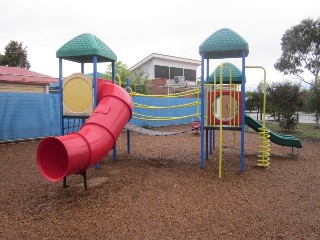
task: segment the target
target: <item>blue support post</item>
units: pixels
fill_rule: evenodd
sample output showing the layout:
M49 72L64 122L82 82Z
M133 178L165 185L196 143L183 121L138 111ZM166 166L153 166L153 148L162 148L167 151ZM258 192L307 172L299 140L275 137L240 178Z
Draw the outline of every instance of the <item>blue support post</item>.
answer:
M115 61L112 61L112 82L115 83L115 73L116 75L115 70L116 72L115 65ZM116 142L113 148L113 161L117 161L116 160L117 151Z
M208 129L205 129L206 135L206 160L210 159L209 158L209 143L208 145L209 142Z
M96 108L97 104L97 91L98 93L97 88L97 56L93 56L93 82L94 98L94 109ZM98 163L96 164L95 165L95 169L99 169L100 168L100 164Z
M127 153L130 154L131 153L130 142L130 132L131 131L127 130Z
M97 86L97 56L93 56L93 80L94 96L94 108L96 108L97 104L97 91L98 93Z
M209 81L209 73L210 59L207 59L206 74L206 82L208 85ZM211 155L212 153L212 130L210 130L209 145L209 149ZM208 156L207 157L206 159L208 159ZM207 146L208 148L208 143ZM208 155L208 153L206 154Z
M130 80L127 76L126 80L126 84L127 92L130 93Z
M112 61L112 80L114 84L115 82L115 73L116 75L115 63L116 62Z
M84 74L84 63L81 63L81 73ZM81 126L79 126L79 130L80 128L84 123L85 121L86 120L82 118L81 121ZM79 124L80 124L80 123L79 122Z
M200 131L200 138L201 136L200 147L200 168L203 169L204 169L204 53L202 53L201 56L201 94L201 105L200 112L201 110L201 115L200 124L201 122Z
M214 130L210 130L210 154L214 153L213 152L214 142Z
M212 144L212 148L215 149L215 130L211 131L213 132L212 135L213 140Z
M81 73L85 74L84 73L84 63L81 63Z
M241 128L241 152L240 167L240 171L243 172L244 172L245 168L244 159L244 153L245 135L244 137L245 131L245 94L245 85L246 81L245 70L245 55L246 53L244 49L242 52L242 82L241 86L242 98L242 109Z
M127 130L127 152L129 155L131 151L130 146L130 130ZM130 84L130 79L128 78L127 77L126 82L127 91L130 92L130 88L129 90Z
M64 126L63 109L63 100L62 83L63 75L62 62L62 58L59 58L59 86L60 106L60 134L63 135L64 135Z
M116 159L117 153L117 151L116 142L113 148L113 159L112 157L113 161L114 161L118 160Z
M207 59L206 72L206 83L210 82L209 81L209 59Z

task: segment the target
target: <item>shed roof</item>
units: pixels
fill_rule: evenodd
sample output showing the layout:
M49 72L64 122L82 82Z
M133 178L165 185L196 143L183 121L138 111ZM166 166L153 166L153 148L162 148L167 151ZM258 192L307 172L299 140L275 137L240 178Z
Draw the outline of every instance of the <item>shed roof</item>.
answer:
M227 84L231 83L230 82L230 68L231 70L232 83L241 83L242 81L242 72L233 64L229 62L228 62L221 64L226 66L223 66L222 75L222 79L223 79L222 83ZM219 66L210 74L208 82L211 83L215 82L214 81L214 74L216 74L216 83L220 83L220 66Z
M98 62L109 62L116 61L117 57L113 51L102 41L97 37L90 33L84 33L72 39L66 43L60 48L56 51L56 57L79 63L91 63L93 56L97 56Z
M51 77L47 75L42 74L25 69L17 67L12 67L0 66L0 82L13 83L20 83L34 85L48 85L51 83L58 82L58 79L56 78Z
M199 47L199 52L200 54L204 53L204 58L209 59L233 58L242 57L242 52L245 51L245 56L248 56L249 52L249 47L247 42L238 34L232 30L227 28L222 28L209 36Z

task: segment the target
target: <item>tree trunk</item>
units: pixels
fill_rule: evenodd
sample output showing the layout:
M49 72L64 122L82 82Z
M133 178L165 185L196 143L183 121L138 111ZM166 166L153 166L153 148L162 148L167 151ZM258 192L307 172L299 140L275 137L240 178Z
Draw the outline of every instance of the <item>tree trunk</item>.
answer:
M320 112L316 110L315 115L316 119L316 123L315 128L318 129L319 129L319 124ZM315 86L317 86L318 82L319 79L320 81L319 74L319 70L318 70L316 75L315 76Z
M315 116L316 120L315 128L318 129L319 129L319 125L320 113L316 112Z

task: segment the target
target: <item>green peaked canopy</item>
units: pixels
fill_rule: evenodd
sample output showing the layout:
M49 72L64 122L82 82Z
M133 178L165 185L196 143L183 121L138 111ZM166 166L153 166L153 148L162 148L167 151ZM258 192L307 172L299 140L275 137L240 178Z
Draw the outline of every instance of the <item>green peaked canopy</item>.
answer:
M58 49L56 53L56 57L80 63L91 63L93 60L92 56L97 56L98 62L107 62L116 61L117 57L113 51L103 42L97 37L92 34L88 33L84 33L72 39L66 43L59 49Z
M229 84L230 82L230 68L231 70L232 81L233 85L235 83L240 84L242 81L242 74L240 70L233 64L229 62L224 63L222 64L227 66L223 66L222 75L222 79L223 79L222 83L225 84ZM216 72L216 82L217 84L220 83L220 66L218 66L210 75L208 81L210 83L214 83L214 75Z
M248 44L242 37L232 30L227 28L222 28L211 35L200 45L199 50L200 54L204 53L204 58L209 59L233 58L238 58L242 57L242 51L245 50L245 56L248 56L249 52L249 48Z

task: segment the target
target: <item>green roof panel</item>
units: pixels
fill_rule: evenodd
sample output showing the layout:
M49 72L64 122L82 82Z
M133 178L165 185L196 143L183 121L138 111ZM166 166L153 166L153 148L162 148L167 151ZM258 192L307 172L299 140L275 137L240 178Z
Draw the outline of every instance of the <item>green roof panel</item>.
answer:
M245 56L248 56L249 52L249 47L247 42L238 34L232 30L227 28L223 28L211 34L200 46L199 51L200 54L204 53L204 57L207 59L211 59L234 58L238 58L242 57L242 52L245 51Z
M97 37L92 34L88 33L84 33L72 39L66 43L60 48L56 51L56 57L79 63L89 63L93 61L93 56L97 56L98 62L109 62L116 61L117 57L113 51L103 42Z
M230 70L231 68L232 83L235 84L241 84L242 80L242 73L234 64L227 62L222 64L226 66L223 66L222 75L222 79L223 79L222 83L225 84L229 84L230 82ZM208 81L210 83L214 83L214 75L216 71L216 83L219 84L220 82L220 66L218 66L210 75Z

